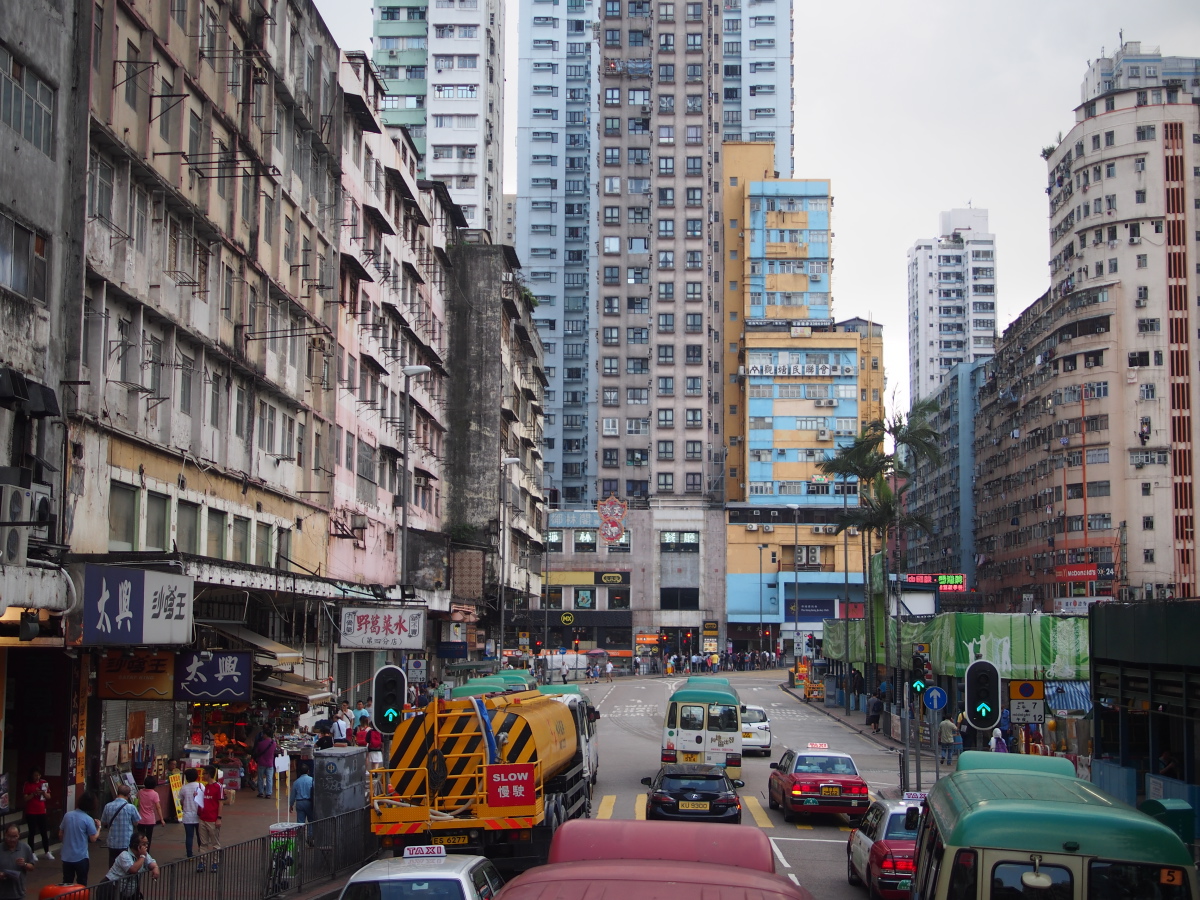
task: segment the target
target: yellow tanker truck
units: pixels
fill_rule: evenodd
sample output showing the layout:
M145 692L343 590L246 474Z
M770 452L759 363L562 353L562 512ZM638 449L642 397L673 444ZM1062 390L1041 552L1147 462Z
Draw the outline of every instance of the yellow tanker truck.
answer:
M600 715L585 695L548 696L535 690L516 689L449 700L436 700L396 727L383 767L370 770L371 828L397 856L409 845L443 844L447 851L488 856L505 871L520 871L545 861L555 829L566 820L590 816L595 767L596 723Z

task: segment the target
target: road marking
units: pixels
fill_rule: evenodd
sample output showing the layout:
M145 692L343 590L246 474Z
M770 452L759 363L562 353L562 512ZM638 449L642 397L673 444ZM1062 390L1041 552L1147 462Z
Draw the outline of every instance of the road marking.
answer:
M776 846L775 841L779 839L772 837L770 839L772 851L775 856L784 867L791 868L790 864L783 855L779 848Z
M773 841L789 841L812 842L830 843L841 844L845 844L846 840L830 839L825 839L801 837L777 837L770 839Z
M800 882L798 876L793 873L789 873L788 876L797 886L800 886Z
M856 829L850 826L839 826L839 830L843 832L852 832L856 830Z
M743 801L749 810L757 825L762 828L774 828L773 823L770 818L764 810L756 797L752 796L744 796Z
M813 830L814 826L810 824L796 824L795 827L799 830Z
M605 795L602 799L597 813L595 818L602 819L610 819L612 816L616 799L616 795Z
M645 794L639 794L635 800L635 819L640 820L645 820L646 816L646 812L647 798Z

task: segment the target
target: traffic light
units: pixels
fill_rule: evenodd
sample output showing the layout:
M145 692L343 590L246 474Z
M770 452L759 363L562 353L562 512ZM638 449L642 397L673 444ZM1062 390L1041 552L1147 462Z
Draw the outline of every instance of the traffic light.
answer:
M373 682L373 699L376 727L385 734L393 733L402 717L407 697L407 677L402 669L393 665L384 665L376 671Z
M806 638L806 642L805 645L807 650L811 651L815 649L815 634L809 633Z
M1001 718L1001 680L996 666L988 660L976 660L969 665L964 676L965 700L965 713L969 724L978 730L989 731L996 727Z
M577 654L578 653L580 640L576 637L574 640L574 650Z
M534 655L541 655L543 643L541 639L535 639L535 644Z

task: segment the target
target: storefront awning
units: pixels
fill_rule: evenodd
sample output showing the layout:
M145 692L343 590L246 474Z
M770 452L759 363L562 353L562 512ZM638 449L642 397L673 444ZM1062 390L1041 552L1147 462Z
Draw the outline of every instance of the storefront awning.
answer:
M276 663L282 665L297 665L303 661L302 655L299 651L270 639L242 626L231 624L212 625L218 631L242 643L247 644L255 648L256 655L269 657Z
M312 704L330 700L334 696L325 682L312 681L291 673L281 673L254 683L255 693L266 693Z
M1091 686L1090 681L1044 681L1044 687L1045 707L1047 711L1064 711L1076 713L1090 713L1092 709Z

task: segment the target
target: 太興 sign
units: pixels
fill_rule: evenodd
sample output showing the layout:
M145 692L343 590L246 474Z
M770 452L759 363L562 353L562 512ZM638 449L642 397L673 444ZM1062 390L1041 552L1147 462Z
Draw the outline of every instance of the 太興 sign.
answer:
M419 650L424 648L425 609L345 608L341 616L341 633L339 644L344 648L376 649L380 650L391 649Z
M248 652L236 652L214 651L206 653L193 651L177 654L174 671L174 700L189 702L247 702L251 699L252 667L252 654Z
M84 577L83 645L184 645L192 643L192 607L195 580L191 577L155 571L107 566L86 565Z

